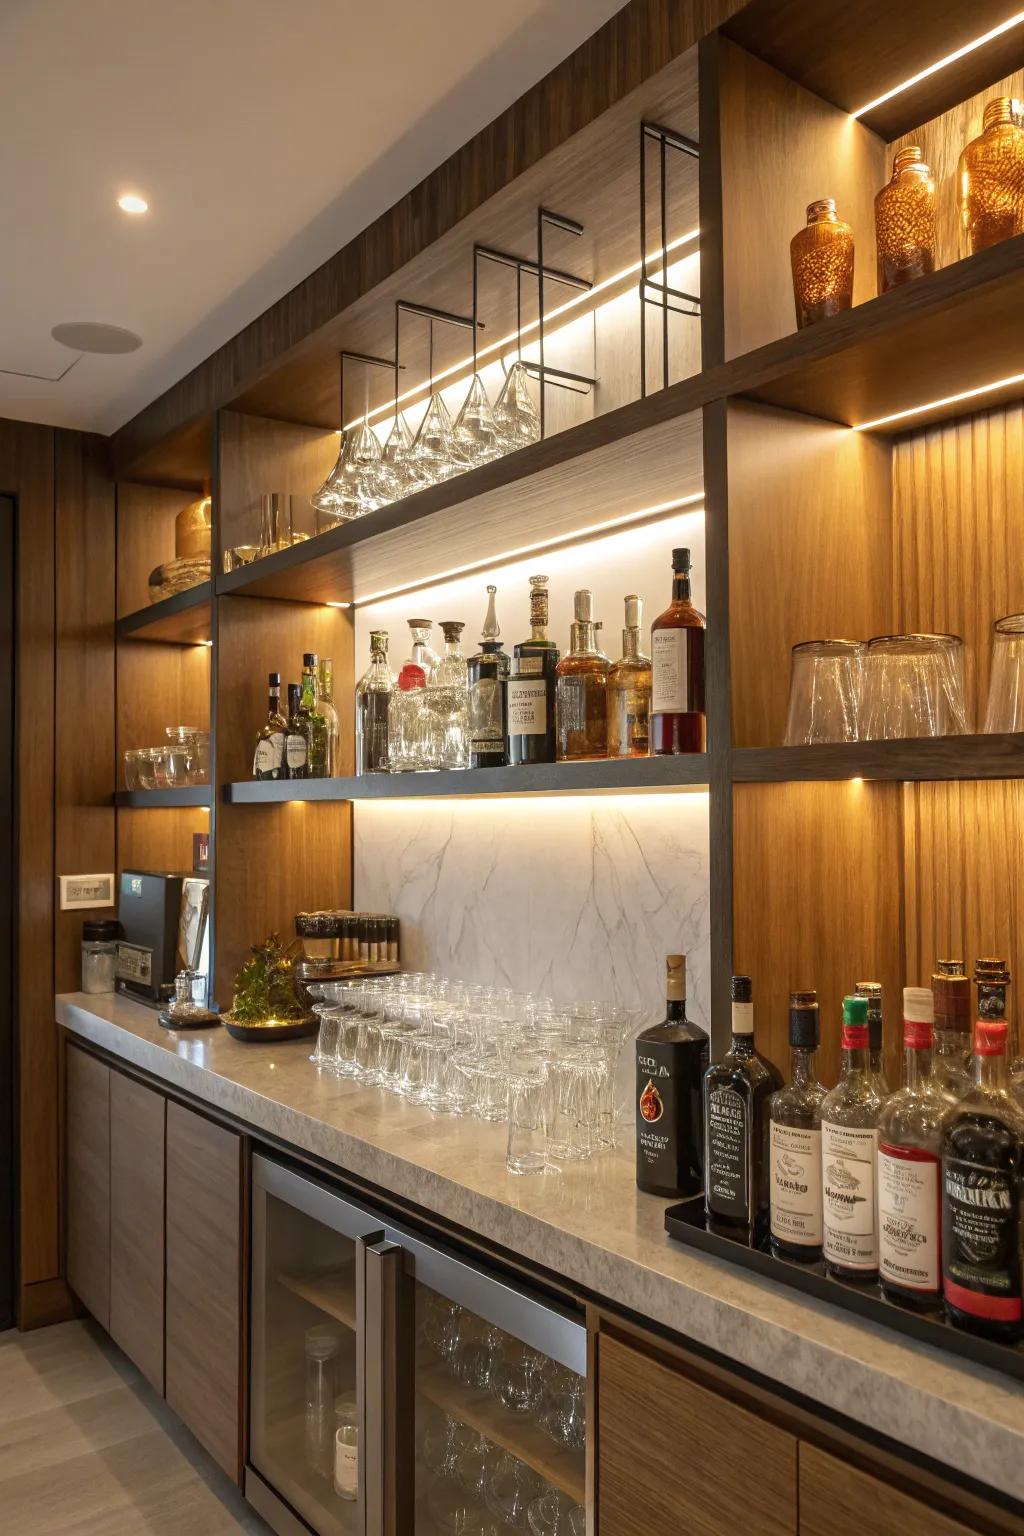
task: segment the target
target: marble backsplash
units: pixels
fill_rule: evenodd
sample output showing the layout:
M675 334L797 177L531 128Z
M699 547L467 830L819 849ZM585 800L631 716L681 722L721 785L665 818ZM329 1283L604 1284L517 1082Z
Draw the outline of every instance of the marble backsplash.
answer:
M402 921L402 963L480 983L533 991L563 1002L596 999L642 1008L652 1021L664 1015L664 956L676 950L688 955L688 1013L706 1029L709 1015L709 933L708 798L705 792L672 792L627 796L578 796L506 800L362 802L354 805L354 901L359 909L395 912Z

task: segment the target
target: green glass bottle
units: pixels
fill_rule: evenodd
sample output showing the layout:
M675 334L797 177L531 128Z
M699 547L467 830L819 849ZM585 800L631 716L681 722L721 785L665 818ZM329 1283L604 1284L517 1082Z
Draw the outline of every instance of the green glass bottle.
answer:
M303 660L302 688L300 699L300 712L307 725L308 743L307 777L314 778L329 776L330 734L328 720L319 707L318 660L316 653L305 653Z

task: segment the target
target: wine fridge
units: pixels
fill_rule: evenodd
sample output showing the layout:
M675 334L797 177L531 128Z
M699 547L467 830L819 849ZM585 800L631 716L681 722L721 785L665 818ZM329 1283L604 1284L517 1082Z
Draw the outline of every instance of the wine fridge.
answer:
M260 1155L253 1159L250 1426L245 1495L281 1536L467 1536L490 1529L585 1536L586 1332L580 1313L506 1278L496 1270L285 1163Z

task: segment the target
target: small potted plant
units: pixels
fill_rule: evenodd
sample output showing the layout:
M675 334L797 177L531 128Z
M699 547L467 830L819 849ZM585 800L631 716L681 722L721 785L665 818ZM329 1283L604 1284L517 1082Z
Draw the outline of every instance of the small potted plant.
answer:
M231 1011L224 1016L223 1023L234 1038L245 1040L280 1040L312 1034L317 1030L317 1019L302 1003L296 989L293 959L277 934L271 934L260 944L252 946L249 957L236 973Z

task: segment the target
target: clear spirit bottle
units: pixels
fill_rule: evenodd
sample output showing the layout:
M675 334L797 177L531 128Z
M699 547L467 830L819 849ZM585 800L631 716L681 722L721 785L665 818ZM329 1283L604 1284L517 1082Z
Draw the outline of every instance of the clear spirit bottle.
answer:
M488 603L479 650L468 662L470 755L470 768L504 767L507 762L507 685L510 668L510 659L503 651L496 611L496 587L490 584L487 588Z
M389 772L389 702L395 683L387 660L388 634L384 631L373 631L370 636L371 654L369 667L357 684L355 694L355 767L356 775Z
M328 775L329 727L327 719L319 706L318 659L316 653L304 653L300 705L300 712L306 721L308 742L307 777L315 778L324 777Z
M443 769L463 770L469 766L469 692L467 662L461 651L460 639L464 624L460 622L442 622L440 626L445 640L445 653L437 662L426 682L426 702L434 717L434 724L438 738L438 766Z
M879 1275L882 1288L888 1298L921 1307L936 1306L941 1292L940 1171L943 1119L955 1100L941 1089L931 1071L934 1024L934 1001L931 989L910 987L904 988L904 1085L883 1105L878 1124L879 1139L878 1162Z
M876 1203L877 1125L883 1101L870 1065L866 998L850 996L843 1000L840 1082L823 1100L821 1112L823 1213L823 1255L828 1273L847 1280L876 1280L878 1271L878 1236Z
M277 781L287 777L287 767L285 759L285 747L288 730L288 722L281 713L280 701L281 683L280 673L268 674L268 712L266 722L259 732L254 756L253 775L255 779Z
M625 597L625 627L622 634L623 654L612 666L608 674L607 725L607 755L611 758L648 757L650 750L650 716L652 681L651 659L641 651L642 601L635 593Z
M820 1041L820 1018L816 992L812 990L790 993L789 1030L791 1065L789 1081L772 1095L769 1108L770 1164L770 1240L775 1256L813 1263L821 1258L823 1237L822 1214L821 1107L828 1091L815 1075L815 1057Z
M866 997L868 1004L869 1062L878 1082L881 1093L886 1097L891 1091L887 1080L884 1053L883 989L879 982L857 982L854 988L854 995Z
M309 745L309 733L308 722L301 708L301 687L297 684L288 684L288 728L285 743L285 760L288 779L304 779L308 777Z
M559 660L558 648L548 635L549 609L548 577L533 575L530 579L530 638L515 644L507 688L508 760L513 765L554 762L556 754L555 714L556 702L556 671Z
M702 1086L709 1055L708 1035L686 1018L686 961L684 955L669 955L666 964L666 1018L638 1034L636 1041L636 1089L637 1187L646 1193L679 1199L697 1197L703 1186L703 1115Z
M412 619L407 621L410 632L411 649L408 661L421 667L428 683L439 658L431 644L433 621L422 619Z
M673 583L671 604L652 624L652 667L651 750L653 755L675 755L705 751L706 739L704 656L705 620L690 601L690 550L680 547L672 551Z
M318 707L326 722L327 728L327 776L334 776L339 772L340 734L339 720L333 699L333 660L328 657L322 657L318 665Z
M592 610L592 592L584 589L576 592L574 598L575 619L571 627L570 652L556 664L556 736L558 761L590 760L607 757L607 684L609 660L598 648Z
M936 962L936 971L931 978L934 1004L934 1042L932 1070L939 1088L960 1100L973 1088L974 1078L967 1064L970 1048L970 982L963 962L955 959L941 959Z
M1024 1331L1024 1304L1022 1300L1022 1222L1024 1218L1024 1115L1009 1095L1006 1055L1008 1027L1005 1020L977 1020L974 1037L974 1088L951 1112L944 1127L942 1162L943 1300L951 1322L970 1331L1005 1340L1018 1339Z
M752 984L749 976L732 977L732 1040L723 1060L710 1066L704 1080L705 1156L705 1200L708 1225L713 1228L743 1232L755 1242L768 1224L770 1201L769 1112L771 1096L783 1085L777 1068L754 1047Z
M390 694L388 727L389 747L389 772L394 773L418 771L428 766L428 709L426 701L426 681L423 669L415 663L406 662L399 673L397 687Z

